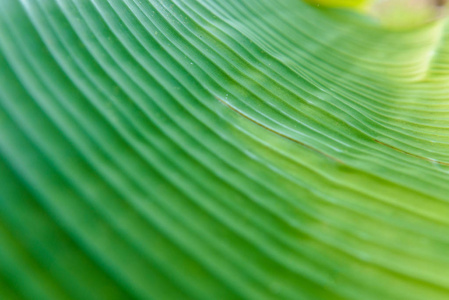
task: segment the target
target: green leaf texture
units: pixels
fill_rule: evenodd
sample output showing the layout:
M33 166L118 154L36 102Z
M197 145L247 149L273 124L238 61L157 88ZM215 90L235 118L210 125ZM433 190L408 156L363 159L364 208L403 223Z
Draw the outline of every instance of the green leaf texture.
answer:
M368 17L340 9L323 9L295 0L0 0L0 299L129 299L182 300L285 299L300 300L343 299L366 300L393 299L429 300L449 299L449 29L443 20L405 31L387 31Z

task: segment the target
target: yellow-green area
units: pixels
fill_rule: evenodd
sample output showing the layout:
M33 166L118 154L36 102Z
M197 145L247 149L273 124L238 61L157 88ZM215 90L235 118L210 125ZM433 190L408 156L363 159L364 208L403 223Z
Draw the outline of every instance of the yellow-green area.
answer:
M305 1L307 2L318 7L322 6L322 7L343 8L348 8L358 10L364 10L370 3L370 1L364 0L309 0Z

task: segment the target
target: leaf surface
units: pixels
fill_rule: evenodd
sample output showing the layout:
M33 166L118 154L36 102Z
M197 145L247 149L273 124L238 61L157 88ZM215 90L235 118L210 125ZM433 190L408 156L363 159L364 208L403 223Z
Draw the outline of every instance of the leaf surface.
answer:
M447 299L449 295L449 97L449 32L444 19L407 31L390 31L377 25L369 17L338 9L321 9L296 0L170 0L0 0L0 294L3 299L360 299Z

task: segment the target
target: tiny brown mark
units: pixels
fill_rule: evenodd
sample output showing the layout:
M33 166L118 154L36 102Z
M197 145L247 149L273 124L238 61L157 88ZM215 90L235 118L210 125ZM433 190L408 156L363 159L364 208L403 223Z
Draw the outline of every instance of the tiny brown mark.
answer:
M410 156L421 159L426 161L443 165L449 166L449 163L436 160L428 158L411 153L395 147L391 145L387 144L376 139L374 139L374 141L380 144L388 147L392 149Z

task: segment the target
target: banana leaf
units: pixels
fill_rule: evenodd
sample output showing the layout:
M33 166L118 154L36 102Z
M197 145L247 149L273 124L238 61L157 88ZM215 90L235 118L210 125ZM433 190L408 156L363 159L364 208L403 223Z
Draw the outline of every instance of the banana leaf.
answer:
M449 299L449 27L443 19L400 30L389 29L365 13L293 0L0 0L0 299L133 299L180 300L287 299L298 300L345 299L364 300L397 299L435 300Z

